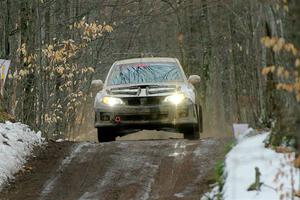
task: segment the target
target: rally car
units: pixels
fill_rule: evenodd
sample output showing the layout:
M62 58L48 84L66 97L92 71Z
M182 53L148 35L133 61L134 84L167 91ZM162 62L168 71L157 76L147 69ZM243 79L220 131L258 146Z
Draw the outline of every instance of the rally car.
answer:
M96 94L94 106L95 114L95 126L98 131L98 138L99 142L105 142L114 141L117 136L122 136L145 129L152 130L162 130L183 133L185 139L199 139L202 128L202 110L198 100L194 86L200 83L200 76L193 75L187 78L179 61L175 58L137 58L118 61L113 64L104 83L100 80L94 80L91 85L101 91Z

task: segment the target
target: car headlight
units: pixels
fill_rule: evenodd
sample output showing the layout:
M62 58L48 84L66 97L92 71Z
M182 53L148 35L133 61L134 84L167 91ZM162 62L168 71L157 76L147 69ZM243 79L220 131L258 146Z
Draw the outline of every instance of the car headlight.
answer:
M110 97L103 97L102 102L103 103L110 106L121 105L125 103L119 98L111 97Z
M173 105L177 105L183 102L184 99L186 98L184 94L180 93L175 93L177 94L173 94L171 95L166 97L164 101L170 103L175 104Z

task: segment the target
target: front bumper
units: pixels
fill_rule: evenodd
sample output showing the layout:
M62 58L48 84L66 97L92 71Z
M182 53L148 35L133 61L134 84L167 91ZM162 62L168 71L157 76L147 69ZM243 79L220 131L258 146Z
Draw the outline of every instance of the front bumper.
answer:
M95 128L106 127L129 127L143 129L157 129L166 127L175 128L180 126L197 124L197 117L195 107L193 103L189 101L177 106L167 104L147 106L127 106L125 105L113 107L105 106L101 106L101 108L95 109Z

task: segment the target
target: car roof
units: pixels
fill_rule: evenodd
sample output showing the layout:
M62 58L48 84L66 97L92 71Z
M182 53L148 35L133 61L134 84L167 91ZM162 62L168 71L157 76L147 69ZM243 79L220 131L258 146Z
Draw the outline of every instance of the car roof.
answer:
M137 63L144 62L177 62L179 61L175 58L165 57L147 57L145 58L136 58L123 60L117 61L115 63L116 65L123 64Z

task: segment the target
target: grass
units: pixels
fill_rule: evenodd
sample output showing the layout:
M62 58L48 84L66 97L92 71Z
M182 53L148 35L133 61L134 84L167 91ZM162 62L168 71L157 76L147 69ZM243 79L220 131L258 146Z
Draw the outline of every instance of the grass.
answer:
M223 187L225 183L226 174L225 173L225 158L223 159L218 161L215 166L214 174L215 180L219 187L219 193L216 198L220 200L224 198L222 198L222 193ZM225 156L229 153L236 144L236 142L233 142L225 146L224 150Z
M224 184L225 180L223 179L225 179L224 175L225 161L223 160L221 160L217 162L215 166L215 180L219 187L220 191L222 191Z

